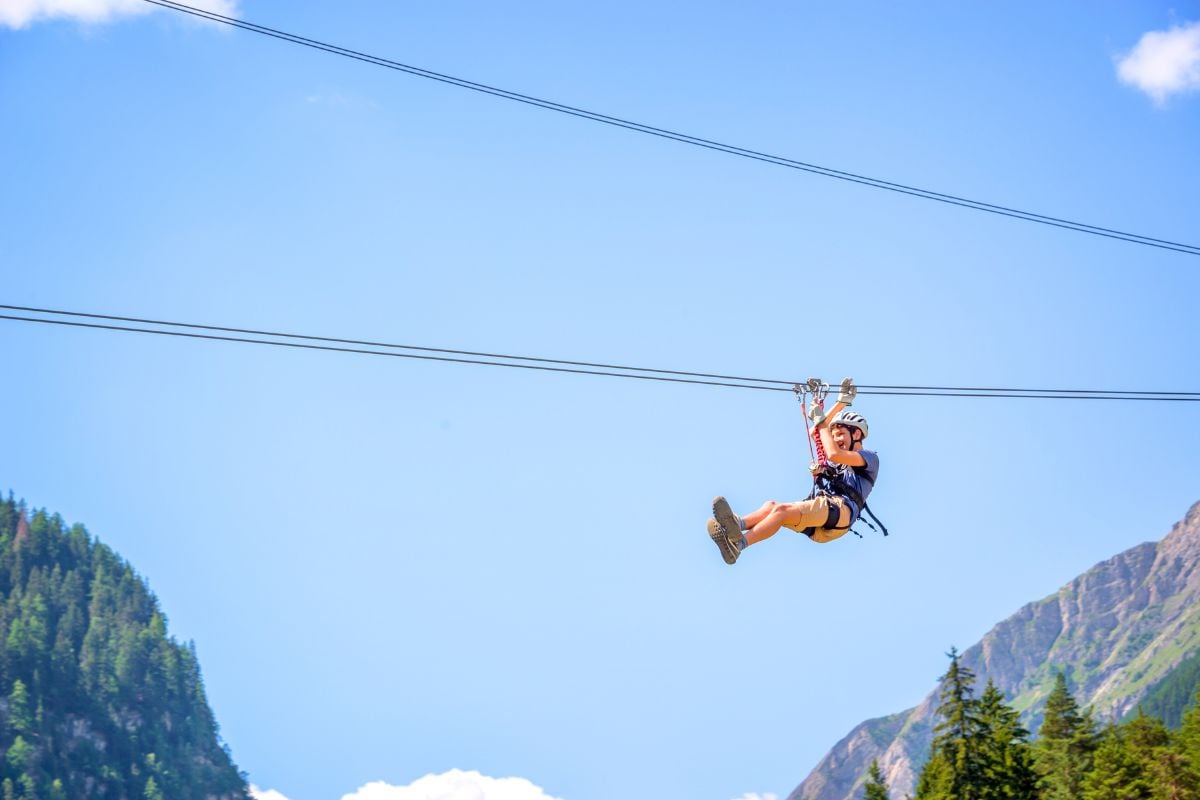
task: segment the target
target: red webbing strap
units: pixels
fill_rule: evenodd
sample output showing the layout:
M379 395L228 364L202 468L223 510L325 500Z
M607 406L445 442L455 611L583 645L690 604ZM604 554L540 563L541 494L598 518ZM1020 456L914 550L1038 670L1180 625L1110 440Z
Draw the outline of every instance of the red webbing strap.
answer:
M817 458L817 465L818 469L826 467L829 463L819 432L818 426L814 426L811 430L811 435L812 439L815 443ZM824 406L823 400L814 400L814 403L823 410Z

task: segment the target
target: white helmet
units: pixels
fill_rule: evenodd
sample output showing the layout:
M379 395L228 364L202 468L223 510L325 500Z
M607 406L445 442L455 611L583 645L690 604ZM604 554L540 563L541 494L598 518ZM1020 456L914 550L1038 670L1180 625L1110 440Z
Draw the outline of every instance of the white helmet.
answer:
M845 408L831 421L833 425L842 425L860 430L864 440L868 435L868 424L866 418L860 414Z

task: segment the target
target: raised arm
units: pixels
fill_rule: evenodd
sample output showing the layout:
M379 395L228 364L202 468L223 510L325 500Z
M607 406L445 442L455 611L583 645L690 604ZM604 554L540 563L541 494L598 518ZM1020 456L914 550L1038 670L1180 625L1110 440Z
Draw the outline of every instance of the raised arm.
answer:
M866 462L865 458L859 452L839 447L832 434L828 422L824 422L818 429L818 434L821 438L827 456L831 462L852 466L864 466Z
M832 420L844 409L850 406L856 396L857 390L851 378L845 378L842 382L837 402L823 416L814 400L810 416L820 437L827 457L831 462L853 466L865 466L866 460L860 453L839 446L833 437L829 426Z

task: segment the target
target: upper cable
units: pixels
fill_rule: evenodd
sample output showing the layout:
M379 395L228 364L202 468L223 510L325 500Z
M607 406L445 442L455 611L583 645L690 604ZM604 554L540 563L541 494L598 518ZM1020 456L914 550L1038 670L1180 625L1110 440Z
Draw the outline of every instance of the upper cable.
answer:
M805 380L759 378L723 374L516 355L254 329L12 305L0 304L0 309L35 314L39 316L0 315L0 319L90 329L139 333L192 339L250 344L520 369L736 388L788 392ZM1028 399L1154 401L1200 402L1200 392L1182 391L1075 389L883 385L859 384L859 395ZM102 320L106 322L85 322L80 319ZM126 325L107 324L112 322L131 323Z
M822 166L653 126L468 80L414 66L190 6L173 0L143 0L149 3L270 37L466 89L629 130L792 169L983 212L1074 231L1187 254L1200 256L1200 245L1193 245L1022 210Z

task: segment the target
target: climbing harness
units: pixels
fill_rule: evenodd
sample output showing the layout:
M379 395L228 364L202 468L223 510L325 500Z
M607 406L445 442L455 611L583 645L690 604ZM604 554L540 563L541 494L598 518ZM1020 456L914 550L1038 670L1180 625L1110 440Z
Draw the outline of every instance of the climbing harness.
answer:
M874 531L888 535L887 528L868 506L860 493L842 479L833 463L828 458L817 427L809 425L808 406L808 395L812 396L812 403L823 411L825 400L831 387L817 378L809 378L804 384L793 384L793 391L802 408L812 461L810 467L814 483L813 496L821 495L829 497L840 496L848 499L860 509L859 519ZM840 509L836 506L831 506L828 519L823 527L830 530L845 529L862 539L862 534L849 525L844 527L837 525L840 518ZM817 528L807 528L803 532L810 536ZM864 515L869 515L879 527L866 519Z

